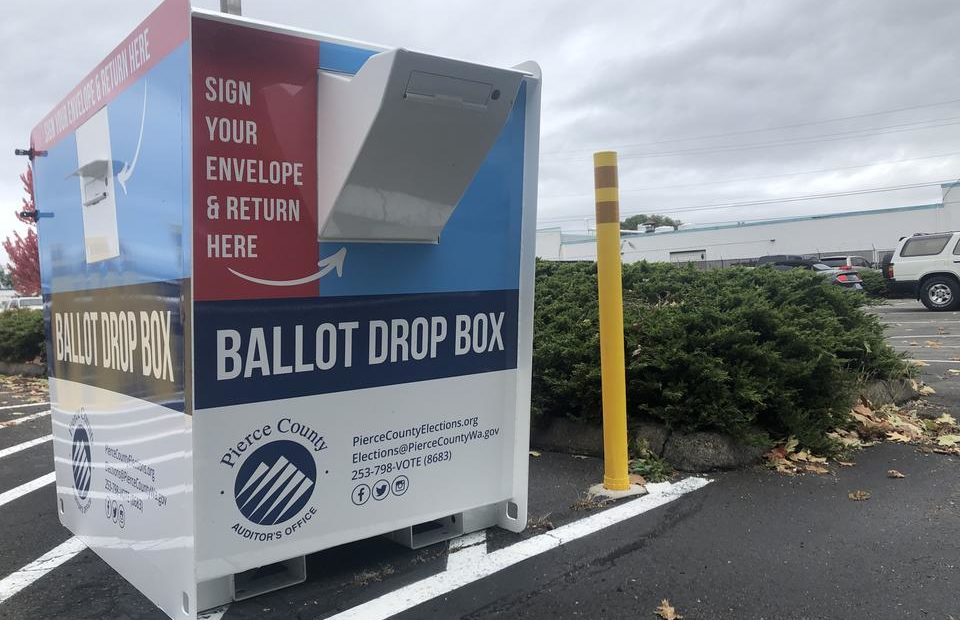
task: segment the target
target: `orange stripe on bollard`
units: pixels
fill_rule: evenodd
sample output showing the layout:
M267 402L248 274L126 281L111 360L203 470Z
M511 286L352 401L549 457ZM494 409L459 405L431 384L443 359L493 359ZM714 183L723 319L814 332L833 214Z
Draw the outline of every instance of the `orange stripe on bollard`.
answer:
M617 201L609 201L605 202L596 202L596 220L597 224L612 223L619 223L619 206Z
M595 178L595 188L616 188L618 185L617 166L598 166L594 168Z

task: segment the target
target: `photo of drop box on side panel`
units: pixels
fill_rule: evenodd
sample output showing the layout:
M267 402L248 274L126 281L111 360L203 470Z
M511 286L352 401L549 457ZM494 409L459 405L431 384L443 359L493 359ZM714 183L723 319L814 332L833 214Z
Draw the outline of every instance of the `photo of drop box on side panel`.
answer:
M75 130L78 168L73 174L79 178L86 263L93 263L117 257L120 255L115 194L114 164L111 151L109 123L107 107L103 108Z

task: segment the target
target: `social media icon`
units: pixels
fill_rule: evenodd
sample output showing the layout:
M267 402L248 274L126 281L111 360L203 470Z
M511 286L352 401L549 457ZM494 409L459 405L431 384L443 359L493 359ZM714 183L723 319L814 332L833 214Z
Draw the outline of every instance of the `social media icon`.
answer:
M369 500L370 492L368 485L364 484L359 484L352 490L352 502L358 506L364 505Z
M393 481L392 486L392 491L395 496L402 496L407 490L409 486L409 480L406 475L401 475L396 477Z
M378 480L373 486L372 492L375 500L382 500L388 496L390 491L391 486L389 482L385 480Z

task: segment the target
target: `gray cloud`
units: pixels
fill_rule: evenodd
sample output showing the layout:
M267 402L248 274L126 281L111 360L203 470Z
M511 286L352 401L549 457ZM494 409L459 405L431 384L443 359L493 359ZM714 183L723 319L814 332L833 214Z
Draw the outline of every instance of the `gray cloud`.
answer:
M509 1L411 0L402 3L362 0L332 5L300 0L244 0L245 15L357 39L501 65L537 59L544 71L540 216L543 223L581 228L593 212L591 151L612 148L621 151L622 211L666 211L692 205L734 202L938 180L960 176L960 156L928 157L960 150L960 102L813 125L760 132L756 130L960 99L960 89L951 82L957 59L954 36L960 29L960 5L951 0L794 0L790 2L710 0L608 0L602 3ZM157 4L93 1L21 3L10 9L0 27L0 74L6 91L0 128L7 148L0 153L0 229L10 230L20 193L17 177L26 162L12 156L12 148L26 144L31 127ZM706 222L932 202L939 199L938 188L921 189L822 200L681 213L684 220ZM734 150L740 146L793 140L807 143ZM652 157L644 155L693 149L701 151ZM839 134L854 130L866 131L854 140ZM204 0L196 6L216 8L216 1ZM919 129L918 120L943 126ZM914 160L863 167L876 161ZM789 174L808 170L832 170L813 174Z

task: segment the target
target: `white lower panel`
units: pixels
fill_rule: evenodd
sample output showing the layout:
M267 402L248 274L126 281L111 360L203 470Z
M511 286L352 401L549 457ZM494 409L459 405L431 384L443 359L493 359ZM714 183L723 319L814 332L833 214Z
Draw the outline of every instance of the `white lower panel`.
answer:
M516 420L516 370L504 371L197 411L195 417L198 580L202 581L386 532L488 504L510 500L524 504L520 510L525 516L525 498L513 498L516 455Z
M191 417L155 404L87 385L50 378L56 482L61 522L133 585L173 618L193 618L195 613L192 483Z

